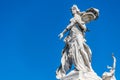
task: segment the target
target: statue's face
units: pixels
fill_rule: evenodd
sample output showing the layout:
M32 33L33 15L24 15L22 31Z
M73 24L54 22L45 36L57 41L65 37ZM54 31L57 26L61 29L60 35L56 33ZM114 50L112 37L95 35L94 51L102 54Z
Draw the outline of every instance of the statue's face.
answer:
M72 7L72 14L76 14L77 12L77 11L76 7Z

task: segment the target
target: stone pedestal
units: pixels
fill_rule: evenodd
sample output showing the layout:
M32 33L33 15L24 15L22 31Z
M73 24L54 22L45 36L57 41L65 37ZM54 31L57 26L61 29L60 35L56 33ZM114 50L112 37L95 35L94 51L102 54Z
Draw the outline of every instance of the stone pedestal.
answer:
M61 79L59 80L102 80L96 73L92 71L90 72L74 71L74 70L72 71L67 75Z

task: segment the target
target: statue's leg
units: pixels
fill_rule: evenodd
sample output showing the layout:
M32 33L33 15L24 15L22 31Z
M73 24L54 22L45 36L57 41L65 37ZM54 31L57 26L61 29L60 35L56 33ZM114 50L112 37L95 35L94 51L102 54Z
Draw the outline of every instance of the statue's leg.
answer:
M67 71L70 69L72 64L71 59L68 55L67 51L65 51L62 56L61 63L60 67L57 69L56 73L56 77L59 79L65 76Z
M82 38L81 37L77 37L75 42L74 45L74 53L76 54L74 60L75 62L74 63L78 69L81 69L84 70L82 69L87 70L89 69L90 71L91 67L89 57L86 50L84 46L84 42Z
M87 53L83 50L85 49L80 49L80 52L82 56L86 66L90 69L91 69L91 67Z
M83 45L86 52L88 54L89 60L91 63L92 52L88 45L84 42Z

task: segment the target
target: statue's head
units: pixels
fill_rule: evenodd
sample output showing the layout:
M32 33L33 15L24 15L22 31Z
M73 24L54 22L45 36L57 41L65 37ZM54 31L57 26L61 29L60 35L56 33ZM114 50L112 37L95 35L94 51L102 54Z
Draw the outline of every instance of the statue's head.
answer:
M72 13L73 14L74 14L80 11L77 6L78 5L73 5L71 9Z

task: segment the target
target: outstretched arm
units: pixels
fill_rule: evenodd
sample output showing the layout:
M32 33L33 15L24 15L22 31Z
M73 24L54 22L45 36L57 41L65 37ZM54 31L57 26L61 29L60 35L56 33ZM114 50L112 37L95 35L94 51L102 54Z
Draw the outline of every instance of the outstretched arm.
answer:
M72 25L73 27L75 23L73 22L72 22L59 34L60 40L66 32L72 28Z

